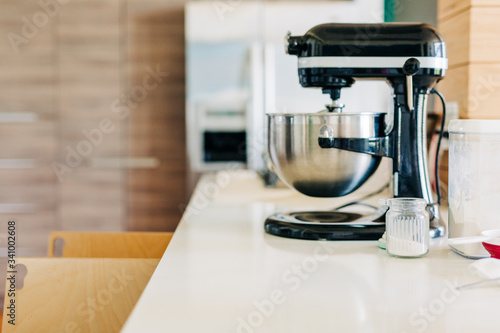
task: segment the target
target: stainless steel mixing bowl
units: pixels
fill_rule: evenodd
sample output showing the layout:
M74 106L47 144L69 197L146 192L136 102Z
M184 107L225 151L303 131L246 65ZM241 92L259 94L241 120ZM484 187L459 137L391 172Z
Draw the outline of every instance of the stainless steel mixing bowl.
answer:
M306 195L316 197L336 197L348 194L360 187L375 171L381 161L381 157L333 148L320 148L318 141L318 137L341 138L367 138L384 136L385 122L385 113L339 113L322 112L310 114L268 114L268 147L271 160L276 172L283 182Z

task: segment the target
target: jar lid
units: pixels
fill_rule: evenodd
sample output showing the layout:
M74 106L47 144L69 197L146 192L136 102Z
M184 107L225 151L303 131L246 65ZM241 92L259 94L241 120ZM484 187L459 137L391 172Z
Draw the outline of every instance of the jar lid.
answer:
M390 199L379 199L379 204L384 206L388 206L391 208L408 209L419 208L423 209L427 206L427 202L424 199L420 198L392 198Z
M448 132L452 134L500 134L500 120L495 120L487 119L489 120L469 119L455 119L450 121L448 128Z

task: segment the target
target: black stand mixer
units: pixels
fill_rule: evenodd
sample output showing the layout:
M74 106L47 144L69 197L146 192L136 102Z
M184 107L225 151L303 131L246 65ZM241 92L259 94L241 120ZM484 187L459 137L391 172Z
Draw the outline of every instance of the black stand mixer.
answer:
M432 87L443 77L447 68L447 61L444 41L432 26L424 24L383 23L379 24L324 24L316 26L302 36L287 36L287 53L298 56L298 73L302 87L317 87L331 96L332 102L325 110L317 113L291 114L268 114L268 142L271 161L280 179L303 194L316 197L337 197L346 195L357 189L375 172L383 156L393 160L393 193L395 197L413 197L425 199L428 204L427 209L430 213L431 237L444 236L444 225L440 219L439 206L434 202L430 186L427 163L426 130L427 98ZM340 240L378 239L385 230L385 208L380 208L376 213L368 216L352 213L343 213L336 211L300 212L273 215L266 220L265 229L268 233L291 238ZM394 91L394 113L390 127L385 113L359 113L343 112L344 105L340 101L341 89L351 87L357 79L386 80Z

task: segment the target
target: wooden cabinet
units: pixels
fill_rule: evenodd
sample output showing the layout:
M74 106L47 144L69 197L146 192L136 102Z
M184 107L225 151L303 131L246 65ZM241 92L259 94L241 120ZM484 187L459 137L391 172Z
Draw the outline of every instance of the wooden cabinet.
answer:
M3 0L0 15L0 34L12 37L0 39L0 220L16 218L20 229L20 247L34 249L24 255L44 254L49 232L54 229L75 230L152 230L173 231L182 215L181 207L187 202L185 186L184 53L184 1L161 2L153 0L73 0L64 4L49 1ZM23 35L24 26L36 24L31 37ZM57 4L47 9L41 3Z
M449 69L444 80L439 84L439 88L444 94L448 102L454 102L458 104L460 118L476 118L489 119L500 118L498 107L500 100L500 40L496 34L500 27L500 2L491 0L439 0L438 6L439 30L442 34L446 42L449 60Z
M125 34L123 18L119 15L125 3L117 0L75 0L61 7L57 17L57 32L55 36L57 43L57 57L58 89L59 161L67 166L67 157L78 155L81 159L80 163L58 183L58 217L60 226L65 230L123 230L125 226L126 206L123 199L126 188L123 184L125 173L119 166L103 168L101 164L94 162L114 158L126 158L125 137L122 129L126 126L111 109L111 103L123 93L122 55L124 48L121 36ZM105 117L110 123L109 130L102 132L100 124Z
M35 1L24 1L4 0L0 12L0 88L0 248L7 248L7 222L12 219L17 220L17 247L23 249L16 254L34 255L37 248L43 248L47 242L49 230L57 227L57 193L56 178L49 164L55 159L58 144L56 136L57 130L57 90L54 60L56 52L56 43L53 38L56 30L56 22L48 19L42 27L34 26L33 19L39 17L40 8Z
M165 3L154 1L129 0L127 7L127 23L128 93L137 105L130 111L128 133L128 146L130 156L140 158L145 156L154 158L155 167L146 169L127 169L127 198L129 228L133 230L174 230L182 215L181 207L187 204L186 188L185 99L185 77L184 7L181 1ZM146 95L142 101L139 91L145 91Z

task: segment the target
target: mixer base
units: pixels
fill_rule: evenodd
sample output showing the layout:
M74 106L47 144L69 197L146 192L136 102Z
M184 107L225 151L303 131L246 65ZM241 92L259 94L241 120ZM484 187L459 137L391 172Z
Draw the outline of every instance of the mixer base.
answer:
M298 212L283 214L275 214L266 219L265 224L265 231L270 234L283 237L300 239L315 240L377 240L382 236L385 231L385 224L384 220L385 208L376 214L364 216L360 214L344 212L330 211L320 211Z

